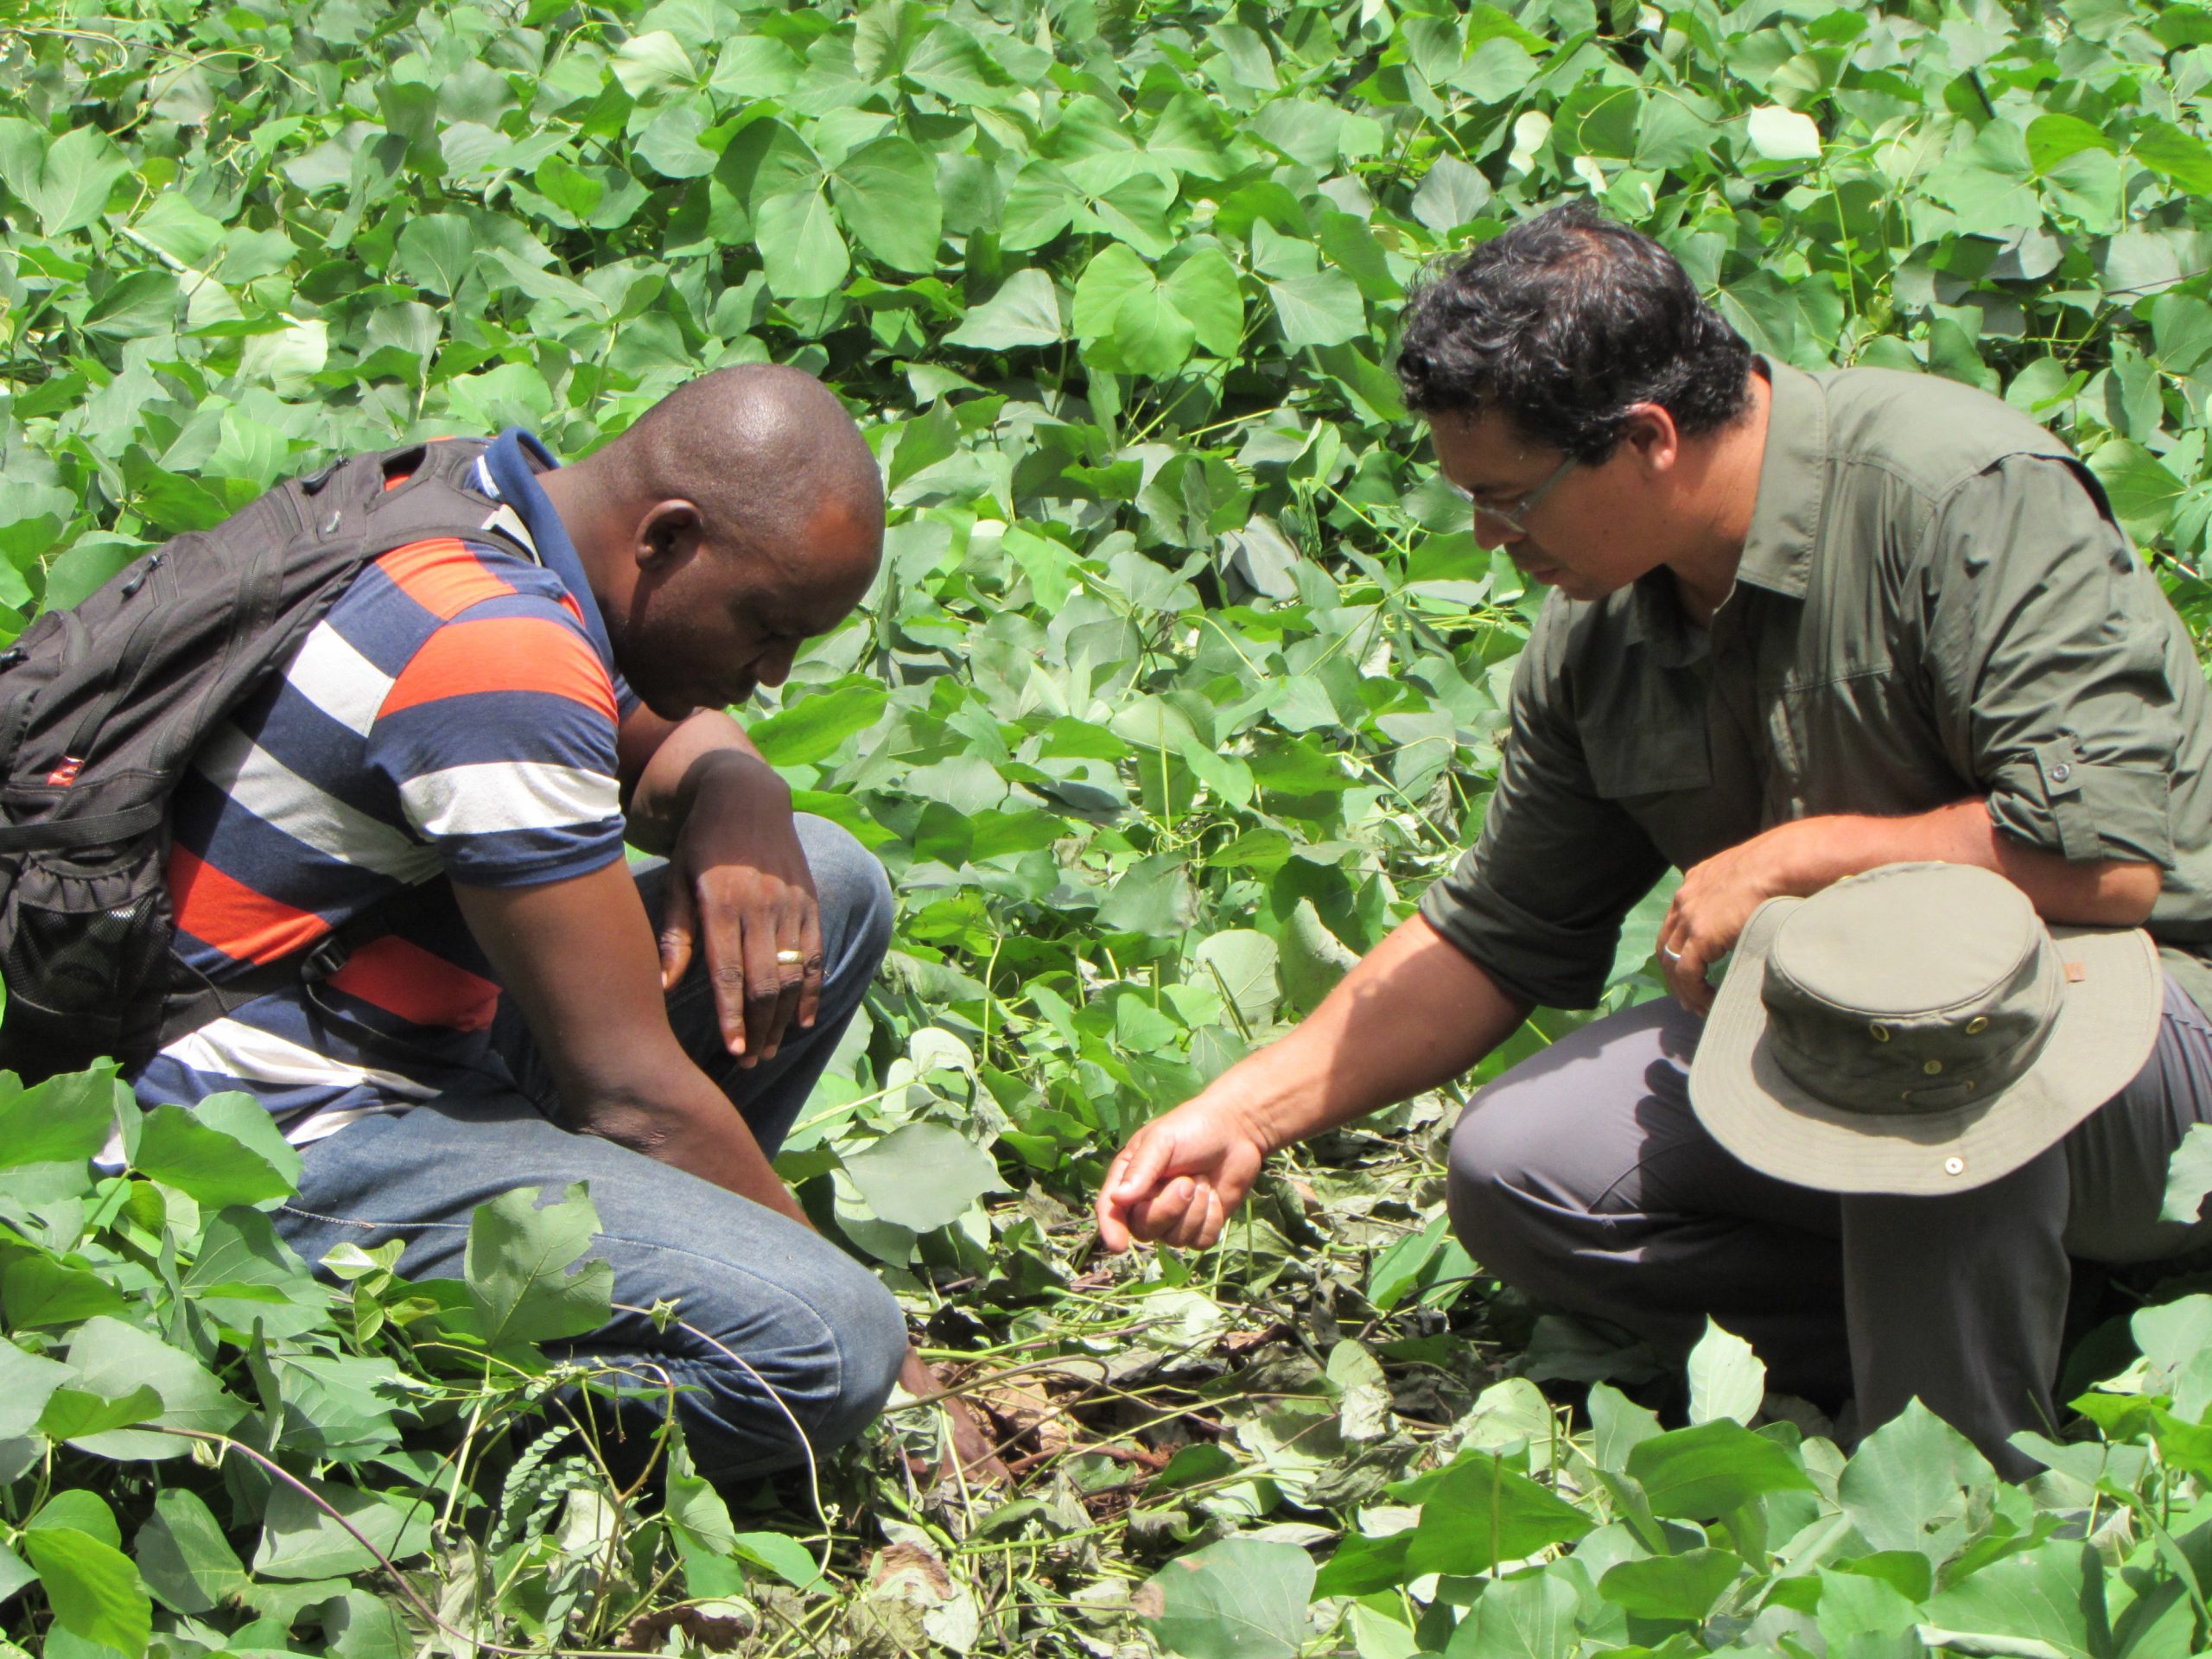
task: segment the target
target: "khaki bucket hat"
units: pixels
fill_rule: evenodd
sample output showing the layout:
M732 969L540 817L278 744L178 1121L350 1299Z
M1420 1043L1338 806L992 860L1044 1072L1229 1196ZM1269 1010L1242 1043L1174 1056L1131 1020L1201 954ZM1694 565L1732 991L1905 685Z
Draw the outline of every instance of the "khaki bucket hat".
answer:
M2020 889L1989 870L1944 863L1895 863L1841 880L1808 899L1777 898L1761 905L1745 930L1700 1041L1689 1077L1694 1110L1722 1146L1747 1165L1793 1184L1833 1192L1929 1194L1973 1188L2010 1173L2052 1144L2128 1084L2150 1054L2160 1016L2164 982L2155 945L2143 931L2046 926Z

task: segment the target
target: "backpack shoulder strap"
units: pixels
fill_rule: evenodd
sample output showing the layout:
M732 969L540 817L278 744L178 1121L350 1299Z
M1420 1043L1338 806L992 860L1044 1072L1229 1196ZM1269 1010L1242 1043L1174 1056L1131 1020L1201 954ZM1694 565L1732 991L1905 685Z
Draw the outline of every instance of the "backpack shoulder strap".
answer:
M443 537L500 539L526 550L527 540L499 501L482 486L476 463L488 445L480 440L448 439L422 442L339 461L299 481L309 537L317 542L358 540L363 563L411 542Z
M217 984L196 975L194 985L173 984L164 1001L157 1047L163 1047L184 1035L264 996L303 987L311 989L340 970L356 950L378 938L409 930L443 912L449 903L436 880L395 892L340 925L305 951L272 959ZM367 1033L380 1042L394 1042L378 1033Z

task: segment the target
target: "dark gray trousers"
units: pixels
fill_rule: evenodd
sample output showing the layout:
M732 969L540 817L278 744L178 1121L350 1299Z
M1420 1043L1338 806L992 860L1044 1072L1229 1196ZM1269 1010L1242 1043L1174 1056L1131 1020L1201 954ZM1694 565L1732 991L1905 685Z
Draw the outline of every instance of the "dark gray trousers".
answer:
M2170 980L2157 1045L2139 1077L2061 1142L2009 1176L1970 1191L1933 1197L1840 1195L1788 1185L1743 1166L1706 1134L1688 1102L1688 1071L1702 1021L1668 998L1589 1023L1480 1091L1452 1137L1447 1200L1457 1235L1484 1270L1554 1306L1608 1320L1678 1356L1699 1338L1707 1316L1750 1342L1769 1369L1769 1385L1832 1407L1855 1394L1861 1427L1872 1429L1918 1396L2016 1478L2037 1466L2005 1444L2018 1429L2050 1430L2073 1261L2133 1263L2178 1255L2212 1240L2212 1227L2159 1222L2169 1155L2191 1124L2212 1122L2212 1021Z

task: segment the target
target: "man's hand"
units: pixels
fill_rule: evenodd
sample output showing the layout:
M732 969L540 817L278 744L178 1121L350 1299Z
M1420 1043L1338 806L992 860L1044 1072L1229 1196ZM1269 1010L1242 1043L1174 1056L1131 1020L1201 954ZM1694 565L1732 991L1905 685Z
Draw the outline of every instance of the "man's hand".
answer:
M748 1068L774 1056L787 1030L812 1027L818 1009L824 963L817 892L795 830L788 788L763 761L729 752L715 759L690 785L688 809L676 835L658 942L663 989L672 988L689 969L696 948L702 944L726 1046Z
M1766 899L1798 891L1794 846L1808 820L1778 826L1694 865L1685 874L1658 931L1658 953L1671 991L1687 1009L1702 1015L1709 1011L1715 994L1706 976L1732 947L1752 914Z
M1203 1249L1215 1243L1270 1152L1440 1084L1471 1066L1518 1025L1528 1011L1426 920L1417 916L1399 925L1336 986L1306 1021L1287 1036L1243 1058L1200 1094L1137 1131L1109 1166L1094 1206L1102 1243L1115 1253L1141 1239Z
M1761 902L1777 895L1808 897L1837 880L1891 862L1930 860L1993 869L2022 888L2047 921L2106 926L2137 925L2148 915L2160 889L2161 874L2149 864L2113 860L2073 862L1997 831L1982 798L1974 797L1919 814L1892 817L1844 814L1820 816L1781 824L1700 862L1687 872L1658 932L1659 951L1671 989L1684 1006L1701 1014L1709 1011L1714 994L1705 976L1731 948Z
M1094 1206L1102 1243L1109 1251L1121 1252L1140 1239L1203 1250L1215 1243L1255 1179L1270 1147L1242 1104L1223 1093L1217 1085L1139 1129L1108 1170Z
M749 1068L772 1056L794 1020L804 1029L816 1019L823 968L817 893L796 834L789 789L728 714L702 710L680 721L667 721L640 706L624 719L618 740L619 760L628 802L628 839L639 848L669 855L672 866L659 941L662 988L673 988L702 945L726 1047Z

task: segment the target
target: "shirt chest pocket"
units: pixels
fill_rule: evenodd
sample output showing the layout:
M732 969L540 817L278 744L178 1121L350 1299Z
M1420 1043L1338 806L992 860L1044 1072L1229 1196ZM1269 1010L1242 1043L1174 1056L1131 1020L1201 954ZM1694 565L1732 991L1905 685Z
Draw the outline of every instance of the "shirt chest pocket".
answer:
M1585 728L1580 734L1592 781L1599 796L1629 805L1680 792L1705 790L1712 782L1712 769L1707 733L1700 728L1679 727L1656 730L1614 727L1599 729Z
M1594 791L1640 827L1654 846L1669 862L1685 869L1758 830L1756 791L1717 785L1707 732L1700 728L1631 728L1585 734L1585 752Z

